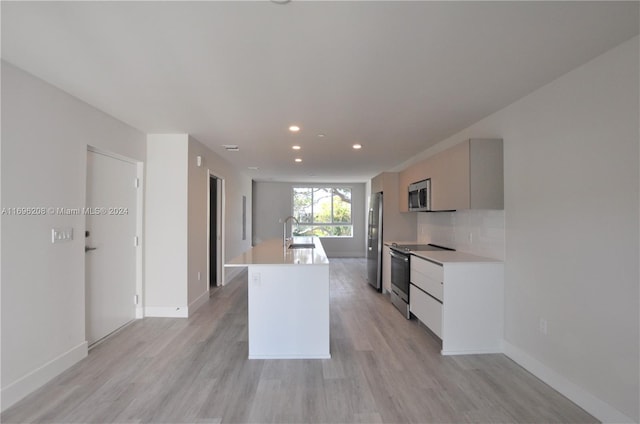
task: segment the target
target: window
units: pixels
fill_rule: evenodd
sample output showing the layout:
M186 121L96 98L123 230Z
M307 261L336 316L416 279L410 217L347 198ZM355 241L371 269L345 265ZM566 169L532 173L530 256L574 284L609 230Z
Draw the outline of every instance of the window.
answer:
M293 192L293 216L298 219L299 224L293 227L293 235L298 236L341 237L353 237L353 227L351 219L351 188L331 187L327 188L313 187L294 187Z

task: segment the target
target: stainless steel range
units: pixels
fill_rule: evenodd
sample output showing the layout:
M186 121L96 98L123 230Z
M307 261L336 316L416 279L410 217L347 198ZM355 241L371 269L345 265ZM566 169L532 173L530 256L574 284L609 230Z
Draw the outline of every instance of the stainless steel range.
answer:
M398 244L394 243L390 246L391 262L391 291L390 296L392 304L410 320L409 299L410 265L411 252L422 251L435 251L448 250L452 251L456 249L449 248L432 244Z

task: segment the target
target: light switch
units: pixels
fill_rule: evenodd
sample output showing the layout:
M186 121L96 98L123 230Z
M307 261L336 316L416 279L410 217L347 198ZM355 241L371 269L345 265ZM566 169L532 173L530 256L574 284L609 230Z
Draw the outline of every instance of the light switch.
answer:
M65 227L63 228L52 228L51 233L52 243L68 242L73 240L73 227Z

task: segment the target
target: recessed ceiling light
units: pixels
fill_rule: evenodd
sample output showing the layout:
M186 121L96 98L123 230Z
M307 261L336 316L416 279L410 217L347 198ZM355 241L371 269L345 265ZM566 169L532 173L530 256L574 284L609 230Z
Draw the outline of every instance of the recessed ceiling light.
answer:
M362 145L360 144L354 144L352 147L357 150L362 148Z
M303 161L302 160L301 158L295 158L295 162L299 163Z
M297 132L300 131L300 127L296 125L292 125L289 127L289 131L293 132Z
M301 146L297 145L293 145L292 148L294 150L300 150L301 148Z
M322 138L324 138L326 135L322 133L318 134L317 133L317 137Z
M251 170L259 170L259 167L251 166L249 166L248 169Z
M222 147L226 149L228 151L239 151L239 146L235 145L223 145Z

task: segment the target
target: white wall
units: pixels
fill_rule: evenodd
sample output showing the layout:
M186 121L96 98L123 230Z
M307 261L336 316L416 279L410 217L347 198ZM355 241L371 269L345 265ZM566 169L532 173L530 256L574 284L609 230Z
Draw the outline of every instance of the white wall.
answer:
M639 41L637 37L628 41L426 151L426 156L470 138L503 138L505 152L505 352L601 420L610 422L639 421L639 267L639 138ZM539 330L540 317L548 321L548 335L543 335Z
M208 250L208 185L209 171L225 181L225 259L231 259L249 248L251 237L251 222L249 213L247 239L242 241L241 203L243 195L247 197L247 209L251 208L251 180L209 149L187 134L148 135L146 188L146 252L145 315L150 316L170 316L187 317L208 298L207 254ZM202 167L197 166L197 156L203 156ZM202 277L198 281L198 271Z
M292 191L294 186L343 186L352 188L352 208L353 238L322 238L322 243L326 253L330 257L363 257L365 253L366 234L365 221L365 199L365 183L335 184L320 184L277 182L254 182L253 199L253 243L257 244L263 241L274 238L282 238L282 224L278 221L292 214Z
M147 136L147 154L145 204L145 289L143 298L146 316L187 316L188 312L187 283L187 238L187 202L188 180L187 164L188 152L188 134L152 134Z
M187 231L188 235L187 248L188 259L187 286L188 303L191 310L208 297L210 283L207 264L208 248L208 230L209 188L208 182L209 178L209 171L205 165L197 166L197 156L203 156L208 149L189 136L188 149L188 212ZM197 278L200 272L200 279Z
M189 201L188 244L189 260L188 283L188 296L190 305L198 301L208 288L209 278L207 274L208 225L209 173L224 180L225 188L225 198L224 202L225 214L225 245L223 262L227 262L251 247L251 210L252 188L251 179L191 136L189 142ZM246 196L246 239L242 240L242 196ZM230 270L226 269L225 274L227 283L233 276ZM202 167L197 167L197 155L202 157ZM197 279L197 272L201 272L201 281Z
M6 408L86 355L85 327L84 216L12 216L4 215L1 222L2 236L1 304L2 330L2 409ZM84 207L86 194L86 157L88 145L141 161L145 159L145 136L136 130L3 61L2 76L2 207ZM52 245L50 233L52 227L73 227L74 241Z
M417 213L418 241L422 243L432 243L453 248L457 250L482 256L503 260L505 259L505 215L504 210L460 210L455 212Z

